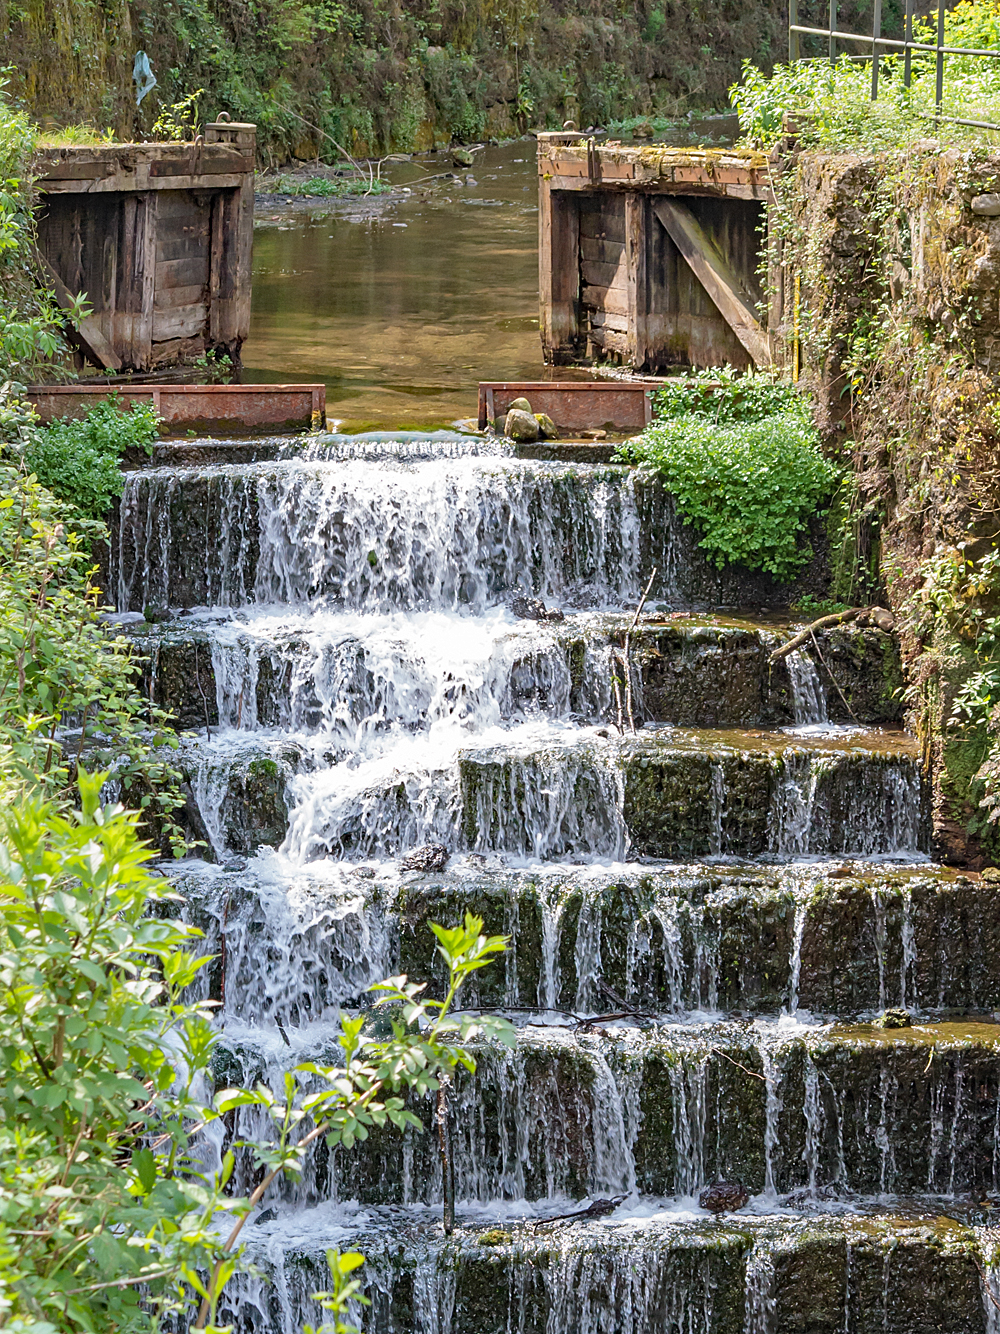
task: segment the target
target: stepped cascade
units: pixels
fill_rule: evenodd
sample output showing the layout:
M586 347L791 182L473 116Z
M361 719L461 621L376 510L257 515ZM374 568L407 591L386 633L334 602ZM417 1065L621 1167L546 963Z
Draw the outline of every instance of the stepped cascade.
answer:
M621 1334L634 1330L774 1334L787 1330L992 1332L1000 1330L1000 1232L991 1222L1000 1173L1000 945L990 886L930 861L927 800L915 743L899 729L899 670L892 638L877 628L835 627L772 667L769 654L788 634L787 591L746 572L709 569L660 488L623 467L520 461L481 440L438 435L311 440L307 451L277 446L254 464L163 464L129 473L114 535L111 580L123 620L148 658L146 689L190 731L180 754L190 798L183 816L205 853L171 872L215 959L203 985L219 1004L218 1086L274 1081L293 1065L331 1052L340 1012L371 1004L365 989L390 973L440 983L428 922L455 923L469 909L511 940L506 955L472 982L465 1003L505 1011L519 1026L516 1048L482 1050L476 1075L458 1080L451 1114L459 1221L452 1237L441 1231L442 1174L433 1135L376 1133L350 1151L316 1152L302 1176L276 1183L245 1231L260 1275L231 1282L219 1318L241 1334L291 1334L322 1316L310 1295L326 1286L325 1249L355 1246L367 1255L365 1329L395 1334ZM715 1217L697 1203L702 1188L721 1178L743 1182L750 1204ZM400 857L431 842L449 850L443 872L406 871ZM606 1216L539 1227L547 1218L614 1195L625 1201ZM517 593L539 599L560 618L519 620L509 608ZM652 569L658 572L623 666L623 640ZM884 1029L873 1021L889 1008L908 1011L910 1026ZM258 1114L244 1109L226 1131L235 1140ZM636 721L634 733L613 689L616 673ZM252 1189L248 1162L237 1160L236 1189Z

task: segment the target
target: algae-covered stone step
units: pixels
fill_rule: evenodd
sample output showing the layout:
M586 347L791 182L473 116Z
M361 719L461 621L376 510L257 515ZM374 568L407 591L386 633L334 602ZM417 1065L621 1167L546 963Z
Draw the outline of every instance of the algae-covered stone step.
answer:
M855 1015L898 1007L920 1010L985 1011L1000 1006L1000 927L992 884L943 869L840 865L795 868L705 865L688 867L484 872L456 861L453 873L399 878L399 971L441 985L443 977L428 922L457 923L469 910L483 918L487 933L509 935L512 944L503 962L476 974L468 986L477 1003L550 1006L584 1014L614 1010L619 1002L658 1013L707 1010L762 1012L803 1009L825 1015Z
M997 1190L1000 1024L974 1021L924 1024L905 1030L827 1026L785 1031L777 1024L725 1022L713 1024L653 1024L644 1029L532 1026L521 1029L514 1049L486 1047L477 1053L477 1073L458 1075L450 1101L449 1120L457 1199L478 1202L642 1195L696 1199L705 1186L718 1178L740 1180L749 1192L853 1200L857 1195L921 1193L952 1196ZM442 1199L440 1155L434 1134L375 1130L350 1153L319 1154L307 1179L291 1179L282 1189L289 1202L352 1198L371 1204L433 1202ZM306 1059L336 1060L335 1035L309 1030L258 1040L241 1026L233 1039L224 1038L215 1056L215 1079L225 1087L280 1082L283 1070ZM410 1102L429 1131L433 1122L433 1098ZM255 1113L242 1113L231 1128L236 1141L253 1129ZM238 1177L253 1170L241 1152Z
M796 586L779 586L765 576L736 567L715 571L700 555L694 530L678 522L670 498L659 485L622 466L596 467L468 456L419 462L291 460L211 467L161 467L129 472L113 531L109 593L120 611L260 602L302 603L321 598L346 607L379 610L424 607L482 609L518 591L580 605L635 605L653 567L660 571L653 595L673 605L783 606L807 589L822 588L821 560Z
M384 744L368 744L355 755L334 737L266 736L235 741L231 732L184 747L181 760L193 795L187 823L206 832L215 856L281 844L294 860L389 858L431 841L450 849L534 860L651 859L675 861L718 855L781 858L829 855L919 857L927 844L924 786L913 743L900 733L857 733L847 737L801 739L758 732L690 732L668 728L631 737L538 719L491 732L503 742L478 748L466 745L464 728L426 734L391 729Z
M288 827L287 787L290 776L303 762L303 749L285 737L238 740L228 739L183 744L170 759L181 775L181 788L187 800L177 816L188 838L203 846L206 855L224 863L229 857L255 853L261 846L279 846Z
M667 729L634 737L559 739L529 748L512 743L461 753L462 843L472 850L502 852L539 859L596 856L683 860L713 855L757 856L918 855L927 845L926 796L914 744L901 733L878 732L804 741L777 733Z
M456 855L443 874L405 873L392 863L370 868L322 862L299 868L280 856L263 856L238 872L183 862L170 871L188 918L205 932L206 950L216 956L212 998L224 1002L224 1013L252 1023L296 1025L335 1016L340 1005L357 1003L369 984L401 971L440 990L445 980L429 922L455 926L470 911L484 919L486 933L507 935L511 945L501 960L471 976L464 993L468 1004L562 1009L583 1016L630 1006L659 1015L709 1010L769 1013L800 1008L822 1015L854 1016L899 1007L920 1011L982 1012L1000 1007L1000 929L992 884L942 869L839 865L782 867L712 865L659 868L550 867L543 870L485 870Z
M446 613L397 614L391 617L254 607L223 618L218 613L183 616L163 624L136 624L126 628L146 662L142 681L149 698L175 716L182 727L228 726L246 731L275 726L300 731L353 732L377 719L426 727L450 718L465 719L476 710L489 719L539 712L607 724L617 717L611 685L631 616L573 613L560 623L520 621L499 607L481 619ZM700 613L642 622L629 638L635 721L707 726L783 726L804 721L883 723L896 721L900 712L898 651L892 637L879 630L838 627L818 634L820 658L815 664L802 653L770 665L771 650L792 633L793 625L775 616L764 622Z
M373 1306L363 1315L369 1328L387 1334L561 1334L639 1334L650 1330L691 1334L786 1334L802 1331L860 1334L989 1334L995 1328L990 1297L995 1289L990 1246L982 1230L935 1212L932 1206L900 1213L874 1208L858 1216L729 1217L714 1222L667 1211L651 1216L623 1209L606 1221L541 1228L484 1214L460 1223L452 1237L445 1239L430 1217L409 1211L307 1210L249 1226L251 1255L274 1281L240 1278L231 1281L218 1316L240 1334L296 1334L304 1321L318 1324L323 1315L310 1295L329 1286L324 1250L332 1246L359 1250L368 1257L361 1274Z

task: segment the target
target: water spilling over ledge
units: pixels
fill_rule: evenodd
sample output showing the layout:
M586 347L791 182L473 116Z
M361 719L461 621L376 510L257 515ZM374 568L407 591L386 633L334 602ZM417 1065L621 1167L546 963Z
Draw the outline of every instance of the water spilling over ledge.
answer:
M129 475L116 534L113 577L132 625L151 696L193 729L179 755L190 797L184 816L209 858L171 871L215 959L202 984L219 1006L218 1084L279 1080L296 1062L330 1056L341 1009L370 1009L369 985L392 972L440 982L427 924L475 912L512 943L502 962L475 977L465 1004L505 1008L520 1028L514 1050L482 1049L477 1076L457 1083L452 1124L460 1227L447 1241L432 1210L443 1194L440 1163L430 1135L375 1133L349 1153L319 1150L300 1177L273 1186L249 1228L252 1254L272 1280L239 1279L226 1294L236 1334L291 1334L315 1312L327 1245L358 1245L368 1255L366 1328L388 1334L617 1334L651 1328L755 1334L821 1327L847 1331L992 1330L995 1246L980 1200L1000 1190L1000 951L990 885L928 864L927 795L915 745L899 731L898 655L883 631L837 627L785 662L769 663L789 624L775 609L789 596L758 576L708 569L663 491L624 467L527 463L453 439L318 440L304 456L202 465L193 443L173 462ZM741 1179L753 1199L745 1209L713 1219L696 1204L700 1188L719 1176ZM626 1203L603 1221L532 1226L583 1201L623 1194ZM405 871L399 857L426 842L443 842L451 859L443 872ZM542 598L563 620L519 621L509 608L515 593ZM623 665L624 636L652 565L661 572ZM913 1027L882 1031L871 1022L889 1006L908 1010ZM256 1128L247 1108L226 1124L230 1140ZM235 1185L248 1187L253 1167L239 1150ZM632 735L615 679L638 723Z

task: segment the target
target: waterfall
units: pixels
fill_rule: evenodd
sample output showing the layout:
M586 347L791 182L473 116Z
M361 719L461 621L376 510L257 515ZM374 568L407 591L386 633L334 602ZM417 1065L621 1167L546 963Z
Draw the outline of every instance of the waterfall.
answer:
M457 1072L449 1112L459 1217L452 1237L441 1234L442 1167L434 1134L375 1127L352 1147L312 1153L300 1173L275 1183L243 1232L259 1275L234 1279L219 1315L239 1334L298 1334L326 1283L325 1248L360 1248L370 1306L354 1317L372 1334L618 1334L650 1329L776 1334L786 1327L856 1329L862 1293L889 1330L905 1329L903 1289L949 1295L967 1328L977 1328L995 1286L993 1250L970 1282L968 1249L925 1243L926 1192L981 1199L1000 1171L1000 1064L990 1010L1000 1005L988 884L914 866L928 842L920 769L912 742L890 732L765 730L788 706L766 671L775 631L730 610L767 601L766 585L729 573L739 594L723 614L672 614L687 589L723 589L655 484L625 468L519 462L503 444L416 435L397 438L320 437L254 466L150 469L128 476L115 539L114 582L122 610L157 610L155 689L181 692L197 644L201 676L210 661L218 725L185 739L177 758L191 796L185 814L216 864L189 862L169 872L212 961L197 984L199 999L215 1002L220 1034L211 1069L218 1085L280 1084L296 1065L330 1061L342 1010L379 1029L368 987L400 972L441 995L430 924L481 915L486 932L513 936L506 958L475 976L462 996L470 1014L506 1004L518 1029L514 1048L478 1042L475 1073ZM651 726L618 733L610 667L653 563L661 573L634 637L631 670ZM240 1141L265 1132L259 1109L238 1109L203 1152L236 1152L234 1190L251 1190L256 1169ZM796 727L827 721L820 673L806 653L788 658ZM925 1005L975 1017L958 1023L928 1015L901 1034L867 1027L877 1004ZM742 1181L753 1203L715 1218L697 1203L702 1188L721 1178ZM401 857L429 842L445 846L444 869L417 870ZM516 593L543 600L554 619L519 619L510 604ZM555 1219L620 1195L625 1203L581 1218ZM408 1101L426 1128L434 1114L430 1096ZM941 1328L939 1304L911 1327Z
M828 720L826 698L817 667L809 655L800 650L794 650L786 659L790 682L795 725L799 727L825 724Z

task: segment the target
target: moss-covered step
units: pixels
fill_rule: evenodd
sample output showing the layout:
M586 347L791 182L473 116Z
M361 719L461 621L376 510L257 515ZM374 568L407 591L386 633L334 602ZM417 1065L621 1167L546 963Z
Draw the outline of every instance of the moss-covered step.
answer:
M615 718L612 679L631 616L576 614L559 623L518 621L495 615L469 659L443 660L441 640L449 630L420 615L387 628L380 620L355 616L255 612L250 609L227 620L204 616L126 627L145 663L142 683L150 699L176 717L181 727L229 726L245 730L272 727L334 732L384 716L423 726L442 716L465 716L484 693L500 717L541 712L604 724ZM780 726L802 719L805 705L821 700L830 721L882 724L897 721L901 710L898 649L893 637L875 628L837 627L819 634L812 676L800 653L790 674L788 661L768 662L773 648L792 633L794 624L777 616L759 621L701 613L643 620L630 637L635 720L691 726ZM441 693L434 669L446 669L454 689Z
M799 1009L850 1016L895 1007L963 1012L1000 1008L1000 927L993 884L944 869L840 865L782 867L705 865L688 867L618 869L551 867L543 871L484 871L456 860L451 873L399 876L399 971L440 986L444 979L428 922L455 924L470 910L483 918L488 934L506 934L512 941L504 960L476 974L468 986L476 1004L550 1006L582 1014L614 1010L619 1002L658 1013L707 1010L757 1013ZM394 885L390 873L375 884Z
M826 576L821 553L797 585L779 586L763 575L734 566L718 572L699 553L695 531L679 522L670 498L656 481L639 478L633 469L467 457L402 464L397 462L291 460L210 467L160 467L130 472L113 526L110 592L120 611L260 602L300 602L317 597L372 610L425 606L481 608L521 590L561 602L634 604L652 566L660 572L653 595L667 606L781 606L806 590L823 591Z
M510 937L505 957L471 977L465 994L470 1005L552 1007L583 1015L614 1010L620 1003L661 1015L703 1010L769 1013L800 1008L822 1015L856 1016L895 1007L961 1013L1000 1009L1000 929L992 884L943 869L851 865L779 867L710 865L660 868L549 867L543 870L486 870L459 856L440 874L401 872L394 863L371 867L318 863L306 868L290 866L280 857L265 857L238 871L182 862L171 871L187 917L205 932L206 951L215 955L209 993L229 1015L255 1023L295 1026L335 1017L340 1005L358 1003L369 984L402 971L439 989L445 979L429 923L458 924L469 910L484 919L486 932Z
M886 1030L866 1025L785 1031L773 1024L726 1022L593 1031L580 1025L522 1028L513 1050L488 1047L479 1052L476 1075L460 1074L451 1097L449 1116L457 1198L470 1201L547 1200L628 1194L688 1198L717 1178L741 1180L748 1191L852 1199L857 1195L982 1193L997 1190L1000 1024L969 1020ZM442 1198L440 1155L434 1134L390 1131L374 1131L349 1153L319 1151L307 1180L289 1179L283 1191L290 1203L306 1204L313 1198L356 1198L368 1204L434 1202ZM216 1055L216 1080L225 1087L280 1081L283 1070L305 1059L336 1060L332 1039L285 1031L288 1044L243 1038L231 1047L225 1037ZM253 1131L255 1112L241 1114L231 1128L236 1141ZM429 1130L433 1121L433 1098L411 1104ZM253 1170L246 1157L240 1173Z
M618 1213L606 1221L540 1228L481 1216L458 1227L449 1239L427 1215L348 1209L330 1215L324 1208L280 1215L249 1229L252 1255L274 1281L239 1278L230 1283L218 1318L233 1323L234 1334L296 1334L305 1320L318 1324L323 1316L310 1294L328 1287L325 1252L330 1247L358 1249L369 1258L362 1273L372 1305L363 1318L380 1334L559 1334L634 1334L659 1330L698 1334L834 1334L989 1334L995 1327L990 1300L996 1286L986 1234L965 1222L920 1208L896 1214L884 1209L847 1216L726 1217L718 1221L665 1214L652 1218Z
M302 749L289 740L278 737L234 741L230 738L183 743L171 760L181 775L181 789L187 800L177 816L188 837L207 859L225 862L231 857L254 854L262 847L276 847L283 841L288 824L287 782L301 761Z
M579 856L646 857L677 861L713 855L760 856L915 854L927 847L926 799L914 744L901 733L879 732L803 740L778 733L665 729L631 737L591 736L568 742L558 737L541 746L510 745L464 751L459 760L462 805L461 836L466 848L544 859Z

